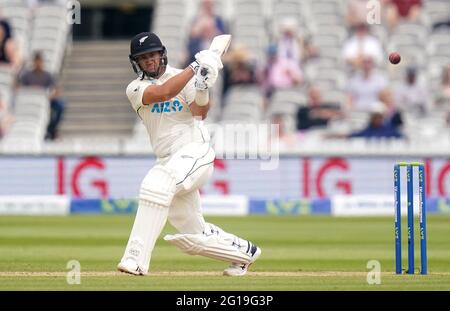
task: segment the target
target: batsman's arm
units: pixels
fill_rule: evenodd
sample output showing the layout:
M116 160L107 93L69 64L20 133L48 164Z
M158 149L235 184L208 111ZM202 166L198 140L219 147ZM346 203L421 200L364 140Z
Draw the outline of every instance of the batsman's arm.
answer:
M210 107L209 100L209 91L207 90L196 90L196 94L194 102L192 102L190 106L191 114L195 117L201 117L203 121L206 117Z
M142 100L142 104L147 105L157 102L165 101L170 99L174 97L182 91L185 86L194 75L194 69L190 66L181 72L169 79L161 85L151 85L146 88L143 94Z
M198 90L197 88L195 96L195 103L199 106L207 106L209 103L209 91L207 90Z

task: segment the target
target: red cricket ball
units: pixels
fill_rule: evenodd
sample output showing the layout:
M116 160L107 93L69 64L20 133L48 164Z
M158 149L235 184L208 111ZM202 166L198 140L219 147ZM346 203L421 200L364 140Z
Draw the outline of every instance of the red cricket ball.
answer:
M395 52L394 52L389 55L389 61L393 64L397 64L401 61L401 57L399 53Z

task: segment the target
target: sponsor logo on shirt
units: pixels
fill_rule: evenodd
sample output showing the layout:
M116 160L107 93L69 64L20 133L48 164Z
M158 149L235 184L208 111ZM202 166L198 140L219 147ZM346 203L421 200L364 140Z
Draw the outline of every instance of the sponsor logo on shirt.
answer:
M179 100L175 99L175 100L163 102L155 103L151 105L150 104L151 113L171 113L178 112L182 111L183 107L183 105Z

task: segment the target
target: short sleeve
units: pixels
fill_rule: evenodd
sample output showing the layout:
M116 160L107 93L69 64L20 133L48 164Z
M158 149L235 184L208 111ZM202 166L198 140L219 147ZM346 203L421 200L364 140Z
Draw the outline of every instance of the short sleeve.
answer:
M47 84L46 87L51 88L55 87L56 85L56 80L54 76L53 76L49 73L48 72L48 76L46 84Z
M133 80L128 86L126 90L126 94L134 110L137 112L139 108L143 105L142 102L143 96L145 89L148 85L148 84L143 81Z
M19 76L17 80L18 80L18 84L22 86L29 86L29 73L28 71L20 75Z

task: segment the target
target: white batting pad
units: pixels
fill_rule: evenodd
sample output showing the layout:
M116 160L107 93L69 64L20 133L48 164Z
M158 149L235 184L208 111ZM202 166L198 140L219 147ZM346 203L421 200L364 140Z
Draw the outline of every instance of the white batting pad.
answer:
M251 262L251 254L241 250L239 246L233 243L231 244L226 240L217 235L193 234L177 234L173 235L166 235L164 239L181 249L182 251L192 255L200 255L211 258L228 262L246 263L246 264Z
M140 199L143 203L148 202L154 203L161 206L169 207L175 193L176 183L176 178L175 174L172 170L161 165L156 165L150 170L144 179L141 185L140 194Z
M171 170L159 165L152 168L144 179L141 186L139 204L129 241L121 262L131 259L135 261L143 272L147 273L149 268L151 256L155 243L163 228L168 218L168 206L170 206L175 190L175 177Z
M140 268L147 274L149 268L151 255L156 241L162 230L166 222L168 214L168 210L166 207L158 206L155 204L146 204L144 205L140 204L136 215L129 241L122 260L124 262L127 258L131 258L136 261Z

